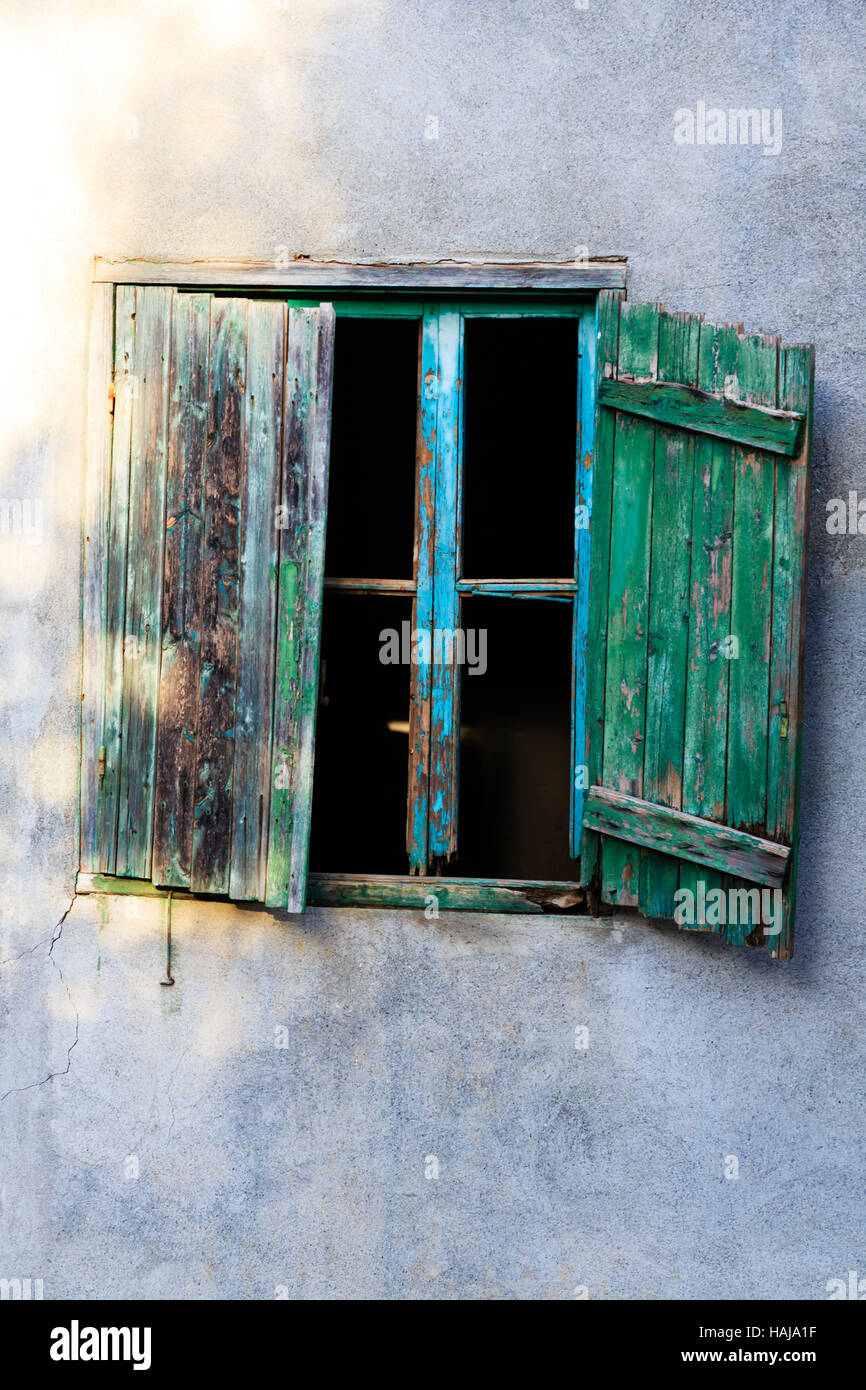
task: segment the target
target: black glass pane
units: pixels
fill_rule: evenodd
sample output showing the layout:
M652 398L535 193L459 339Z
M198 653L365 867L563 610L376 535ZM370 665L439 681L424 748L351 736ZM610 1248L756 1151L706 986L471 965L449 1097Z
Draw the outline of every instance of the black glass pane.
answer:
M398 643L391 643L383 653L390 631L401 637L401 623L411 620L411 599L391 596L325 593L321 656L323 671L317 723L310 861L312 871L340 873L408 873L408 857L405 849L408 783L408 737L410 664L383 662L382 655L394 655Z
M337 578L412 578L413 558L419 323L414 320L383 320L339 318L336 326L332 427L326 549L326 576Z
M577 367L577 321L573 319L468 319L465 331L465 390L463 576L469 578L571 578L574 571L574 520L578 406Z
M463 602L462 626L475 663L463 665L458 862L453 872L472 877L521 878L571 881L577 865L569 856L572 604L537 600L473 599Z

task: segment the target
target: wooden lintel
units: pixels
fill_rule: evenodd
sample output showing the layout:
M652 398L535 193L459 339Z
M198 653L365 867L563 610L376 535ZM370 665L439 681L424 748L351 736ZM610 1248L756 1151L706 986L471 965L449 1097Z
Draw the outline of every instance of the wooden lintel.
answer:
M275 288L358 289L446 291L479 290L595 290L626 286L626 261L622 258L588 260L584 262L496 262L377 263L295 260L287 265L264 261L196 261L190 262L95 258L93 281L120 284L149 284Z

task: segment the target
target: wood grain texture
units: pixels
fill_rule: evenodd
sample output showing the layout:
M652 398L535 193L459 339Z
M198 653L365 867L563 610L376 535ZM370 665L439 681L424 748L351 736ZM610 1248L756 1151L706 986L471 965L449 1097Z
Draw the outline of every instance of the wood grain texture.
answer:
M458 312L440 311L438 318L438 401L437 418L434 561L434 628L455 632L459 629L461 604L457 586L459 555L458 541L460 478L463 450L462 388L463 366L463 320ZM457 851L460 706L460 670L453 661L433 661L431 675L431 710L428 853L431 864L447 865Z
M203 492L209 398L210 296L179 294L173 304L169 383L168 461L167 465L162 624L162 653L159 692L153 875L154 882L174 887L189 887L192 861L195 805L195 764L199 717L199 661L202 612Z
M767 834L792 846L792 865L783 905L782 931L771 942L774 958L789 959L793 951L796 900L802 739L802 696L806 595L806 560L808 532L809 466L814 386L814 352L810 347L793 346L783 349L780 356L779 401L786 408L805 413L808 421L799 459L777 467L776 482L773 571L773 596L768 739Z
M230 261L159 262L97 258L94 265L94 281L121 284L165 284L177 286L236 286L286 288L309 287L318 291L334 288L418 289L424 292L474 290L593 290L626 287L626 263L624 259L594 260L579 264L534 262L497 264L444 262L428 264L377 264L299 261L283 266L270 262Z
M310 875L309 900L317 905L336 906L402 907L420 910L434 902L439 911L509 912L534 914L547 912L579 914L586 910L586 891L577 883L436 877L420 878L413 876L392 877L345 875ZM587 922L599 926L603 919L587 918Z
M585 815L588 823L603 833L699 864L739 875L749 880L776 888L782 883L790 855L789 847L723 825L645 800L593 786L587 795Z
M744 446L790 456L795 455L803 417L799 414L790 414L726 396L715 396L687 384L607 381L601 384L600 403L605 407L635 414L668 425L725 439Z
M324 581L324 591L364 594L364 593L401 594L413 595L416 591L416 580L392 579L336 578L326 577Z
M319 697L319 668L332 408L335 318L332 305L324 303L317 312L314 387L314 416L309 434L309 467L306 479L304 520L305 548L303 579L299 607L301 635L299 686L299 721L297 731L292 837L292 859L288 890L288 912L305 911L306 899L315 751L315 734Z
M432 305L425 313L419 330L418 418L416 452L415 537L413 553L413 573L415 589L411 618L413 630L433 631L434 555L436 493L436 457L439 381L439 323L436 308ZM409 763L407 806L407 848L410 874L426 874L429 863L429 790L432 672L429 660L413 662L410 671L410 702Z
M475 580L466 578L457 580L455 586L461 596L507 597L511 598L532 597L571 602L578 589L576 578L558 579L526 579L522 580L504 579Z
M596 439L596 397L598 342L597 313L587 310L581 317L578 327L577 453L576 457L574 595L572 637L572 680L570 814L569 836L571 858L578 859L581 853L584 796L588 783L585 766L587 733L586 722L588 682L589 600L591 570L591 535Z
M616 374L618 352L621 294L603 291L597 298L597 328L595 444L591 478L590 565L588 604L585 717L587 785L601 781L603 773L607 639L607 618L610 575L615 417L610 411L601 411L596 402L599 382ZM599 835L583 825L580 844L580 875L582 884L590 884L598 874L601 848Z
M580 885L570 882L507 880L334 875L310 874L309 879L309 901L315 905L365 907L403 907L419 910L427 905L432 895L441 911L506 912L525 914L552 913L566 916L569 923L586 927L609 928L611 918L583 915L586 894ZM76 882L76 894L82 894L166 898L172 890L157 887L149 880L132 879L79 871ZM171 895L187 898L195 897L185 889Z
M114 417L109 495L109 526L106 567L105 681L103 705L103 727L104 769L98 818L99 862L102 872L113 874L117 871L117 837L120 788L123 703L124 636L126 616L127 550L129 526L130 459L135 387L136 288L118 287L115 297Z
M315 402L318 311L313 309L290 309L288 314L282 451L274 702L266 899L270 906L286 907L291 873L294 783L297 758L296 736L300 712L300 668L301 626L299 606L303 581L305 540L303 532L306 483L311 460L310 444Z
M732 446L734 481L734 513L732 550L731 633L736 642L730 654L729 703L725 822L732 826L760 832L766 824L769 669L772 613L774 488L777 457L737 445ZM740 334L738 347L735 390L742 396L763 406L777 405L779 338ZM726 938L730 944L745 945L759 923L747 920L727 923ZM755 936L750 944L758 944L759 936Z
M149 877L151 870L156 770L157 709L162 629L161 617L168 402L169 339L173 290L159 287L143 287L136 290L135 323L135 365L129 476L127 564L123 657L121 760L118 800L117 873L137 877Z
M604 781L619 791L640 796L643 790L643 748L645 732L651 517L652 513L654 425L635 415L616 415L614 442L612 532L607 620L607 661L605 694ZM626 302L620 316L618 372L653 377L657 372L660 307ZM637 906L640 856L631 846L609 840L603 845L601 895L605 902Z
M247 301L216 297L212 304L209 379L209 411L203 499L204 525L201 596L201 634L199 680L199 720L196 753L195 816L190 887L196 892L226 894L229 886L232 815L232 784L236 727L236 697L239 597L239 544L246 358Z
M796 867L796 790L799 743L788 705L799 712L802 665L804 544L811 399L811 352L807 349L779 350L778 341L683 315L661 315L657 371L646 348L646 312L633 305L622 313L618 348L600 343L599 375L695 385L709 397L731 396L771 419L800 422L796 457L762 449L647 415L638 416L653 433L633 444L621 431L622 411L600 409L597 428L591 589L606 590L605 692L600 716L588 663L587 734L593 786L584 820L582 879L590 881L594 840L603 833L602 899L633 901L620 866L637 862L626 842L640 844L638 905L648 916L673 917L677 885L706 902L714 889L733 890L746 913L740 922L682 922L690 928L724 930L728 943L758 945L763 935L754 896L741 888L757 881L785 889L782 934L769 940L777 956L789 956ZM639 675L644 622L639 612L630 630L629 608L640 609L640 575L648 591L645 717L628 721L642 697L639 680L629 678L628 659ZM641 499L643 454L652 459L650 556L648 564ZM707 824L708 854L683 834L681 813ZM599 490L611 481L610 526L601 536ZM752 838L722 847L716 833ZM599 798L633 797L612 808ZM599 619L590 618L590 652ZM632 314L640 341L635 348L630 321ZM676 833L675 852L663 839ZM769 844L770 868L760 862ZM599 753L597 729L606 730ZM611 405L618 398L602 386Z
M655 432L651 567L648 636L646 721L644 753L644 796L650 801L673 807L681 806L690 604L691 533L694 472L694 437L685 430L659 425ZM659 320L659 379L697 382L701 320L693 315L663 313ZM646 854L641 859L639 897L640 909L649 916L673 918L680 866L665 856Z
M87 395L86 474L82 560L82 612L83 634L82 669L81 773L80 868L97 872L101 862L101 797L100 754L103 738L108 622L107 567L109 548L111 461L113 416L114 324L114 291L110 285L93 285L91 292Z
M268 904L301 913L305 905L312 788L322 602L335 317L332 306L324 303L318 310L294 309L289 311L283 440L282 503L286 524L280 528L279 578L277 601L277 635L269 840L266 888Z
M685 859L692 865L704 865L746 878L753 883L763 883L772 888L781 887L792 851L786 845L696 816L634 796L628 796L605 787L591 787L587 793L587 823L608 835Z
M690 621L683 771L682 810L719 822L724 822L729 668L724 646L730 634L730 607L733 518L733 461L729 444L702 435L694 441L694 483L691 540ZM713 392L735 375L739 339L735 327L704 324L700 336L698 377L701 388ZM682 865L679 885L696 894L699 874L709 890L723 887L721 874L691 865ZM694 922L694 929L706 929L706 923Z
M278 552L278 510L281 486L282 405L286 309L278 302L252 300L248 304L243 476L241 490L240 583L235 748L232 788L232 828L229 894L233 899L264 900L266 893L267 838L270 803L271 725L272 721Z

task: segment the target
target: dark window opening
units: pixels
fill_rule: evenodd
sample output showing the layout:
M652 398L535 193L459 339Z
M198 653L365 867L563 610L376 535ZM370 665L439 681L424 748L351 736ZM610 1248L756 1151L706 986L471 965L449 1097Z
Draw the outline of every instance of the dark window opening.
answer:
M419 327L417 321L339 318L336 330L325 573L334 577L412 578L413 554Z
M463 603L462 625L473 657L486 649L486 672L463 665L460 782L457 862L449 872L464 876L568 881L575 877L575 864L569 855L572 604L539 600L471 599Z
M465 328L465 421L464 450L463 575L468 578L568 578L574 574L574 511L578 401L578 329L576 319L493 319L468 319Z
M456 373L453 320L433 309L424 330L425 387L419 392L419 321L339 318L337 322L326 555L326 591L321 645L322 681L317 734L309 867L315 873L357 875L437 874L486 879L574 881L578 869L570 854L572 600L464 596L460 626L466 645L447 676L434 671L450 646L448 623L457 622L450 556L462 537L464 577L489 580L570 580L574 573L574 503L578 393L578 320L574 318L463 318ZM434 442L435 524L431 574L419 567L413 596L382 592L389 581L413 579L419 432ZM447 717L453 681L460 695L458 785L437 781L433 768L447 766L451 735ZM428 650L435 669L426 683L415 649L416 623L432 620ZM410 708L414 700L423 729L426 687L428 740L409 753ZM448 836L456 815L456 854L445 865L433 840ZM398 660L382 661L386 633L392 633ZM454 425L463 401L463 450Z
M406 874L406 813L408 783L409 665L382 662L383 631L394 631L400 641L402 623L411 620L411 599L392 596L329 593L325 594L321 652L320 704L318 712L311 831L310 869L315 872Z

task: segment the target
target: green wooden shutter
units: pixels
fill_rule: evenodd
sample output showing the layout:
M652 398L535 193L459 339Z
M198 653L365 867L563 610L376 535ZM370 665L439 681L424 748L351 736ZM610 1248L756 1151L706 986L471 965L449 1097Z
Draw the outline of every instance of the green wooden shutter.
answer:
M322 591L334 321L332 306L288 311L281 301L176 292L168 287L116 287L113 334L113 425L108 429L99 401L105 378L106 346L92 343L85 554L85 633L81 868L92 873L149 879L159 885L304 910ZM95 305L94 333L105 332L106 304Z
M624 303L618 293L604 292L599 297L598 395L591 534L589 649L587 655L587 792L580 872L607 903L636 906L649 917L673 918L689 892L712 907L694 926L720 930L735 944L769 942L776 956L790 957L793 937L800 740L806 522L813 371L813 350L662 310L662 306ZM782 911L765 895L778 889L783 893Z
M289 313L281 516L275 700L266 892L266 903L300 913L305 908L313 774L315 726L319 695L319 657L323 594L328 465L329 459L335 315L330 304L317 309L292 309Z

